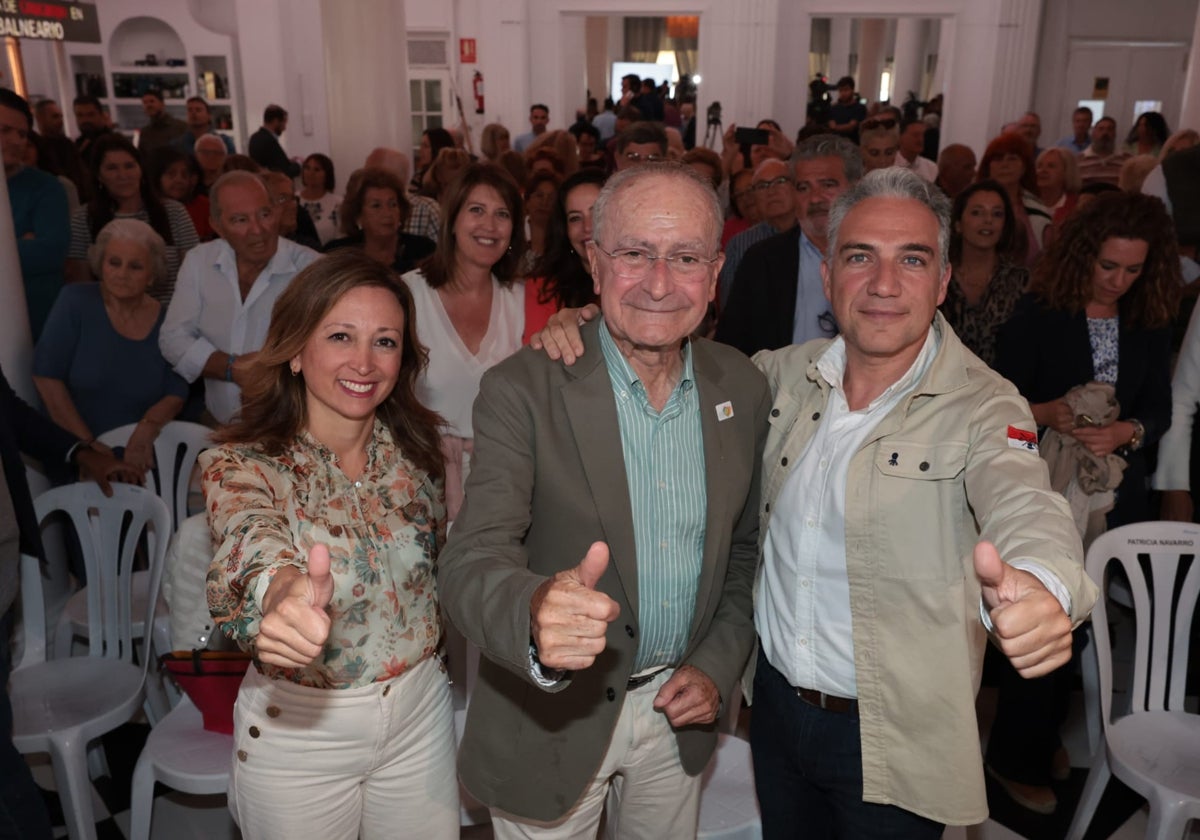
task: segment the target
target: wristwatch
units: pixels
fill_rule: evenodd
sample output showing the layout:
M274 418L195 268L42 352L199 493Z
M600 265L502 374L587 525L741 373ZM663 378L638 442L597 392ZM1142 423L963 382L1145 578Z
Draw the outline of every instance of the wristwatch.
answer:
M1140 449L1144 443L1145 431L1144 425L1138 420L1132 418L1127 420L1133 427L1133 433L1126 447L1131 451L1136 451Z

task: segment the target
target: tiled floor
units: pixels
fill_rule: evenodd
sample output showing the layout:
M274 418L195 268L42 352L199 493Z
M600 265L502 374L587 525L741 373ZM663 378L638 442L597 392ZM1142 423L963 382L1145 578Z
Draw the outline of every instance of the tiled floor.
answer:
M228 813L224 796L190 796L170 791L160 786L152 821L152 839L159 840L222 840L241 837ZM126 778L123 784L112 784L106 779L99 780L96 786L101 792L94 796L99 840L118 840L127 836L129 821ZM1083 716L1082 697L1076 694L1071 713L1063 732L1064 742L1076 765L1083 766L1088 752ZM1021 836L994 821L990 820L978 826L949 828L944 835L945 840L1020 840ZM1116 840L1139 840L1145 836L1147 814L1143 809L1136 812L1110 836ZM53 788L53 778L45 756L31 758L36 779L45 789ZM473 840L491 840L491 828L485 825L464 828L461 837ZM980 697L980 718L986 724L990 718L989 705L993 700L985 688ZM127 738L136 754L138 731L132 727ZM1200 826L1194 826L1190 836L1200 840ZM132 767L131 755L126 761L109 761L114 765L125 763ZM65 830L60 827L56 836L65 837ZM744 732L744 716L738 730ZM121 786L126 789L122 799ZM110 807L116 812L110 816Z

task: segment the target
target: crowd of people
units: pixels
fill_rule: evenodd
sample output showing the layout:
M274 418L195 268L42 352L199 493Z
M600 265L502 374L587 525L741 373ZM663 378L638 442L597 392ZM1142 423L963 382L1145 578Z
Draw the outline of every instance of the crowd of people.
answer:
M497 838L593 835L602 811L619 836L694 836L701 774L717 743L713 725L744 672L763 836L781 838L803 823L818 836L939 836L943 827L985 818L984 767L1019 805L1044 814L1058 807L1051 783L1070 762L1058 738L1065 663L1097 592L1082 570L1083 548L1104 529L1159 516L1190 519L1191 426L1200 392L1200 327L1187 329L1200 241L1200 136L1143 112L1119 148L1117 120L1077 108L1065 138L1042 149L1039 115L1024 113L979 151L940 136L940 99L918 109L864 102L850 76L794 136L768 117L747 135L731 123L714 150L697 144L695 103L628 75L618 98L589 103L564 130L536 103L526 133L492 122L475 150L462 128L428 127L413 155L380 146L344 179L326 154L290 158L280 142L289 114L272 104L241 156L197 96L179 121L151 90L137 144L107 125L99 101L83 95L72 103L81 137L65 138L60 107L0 89L0 138L34 345L33 383L61 437L21 445L52 456L54 480L136 478L153 464L153 440L179 417L213 426L218 445L200 458L214 553L206 594L218 627L256 655L237 700L230 806L245 836L458 836L452 707L441 654L448 620L484 653L456 769L470 792L491 808ZM986 756L980 752L973 702L990 634L1000 706ZM124 451L109 452L96 436L136 423ZM7 425L30 413L2 382Z

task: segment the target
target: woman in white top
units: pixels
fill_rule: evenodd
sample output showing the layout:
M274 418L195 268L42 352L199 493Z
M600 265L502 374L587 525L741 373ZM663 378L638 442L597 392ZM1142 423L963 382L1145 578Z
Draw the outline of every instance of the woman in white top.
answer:
M416 384L419 400L444 418L443 451L446 457L446 496L448 520L454 520L462 500L463 460L472 447L471 411L483 372L520 348L525 321L524 284L516 280L525 248L524 215L520 191L505 170L487 162L470 165L446 192L442 205L439 249L417 270L403 277L412 292L422 342L429 350L429 363Z
M342 201L342 196L334 193L335 185L334 167L330 158L323 154L316 153L308 155L302 166L301 175L300 206L310 214L322 246L340 235L339 228L338 208Z

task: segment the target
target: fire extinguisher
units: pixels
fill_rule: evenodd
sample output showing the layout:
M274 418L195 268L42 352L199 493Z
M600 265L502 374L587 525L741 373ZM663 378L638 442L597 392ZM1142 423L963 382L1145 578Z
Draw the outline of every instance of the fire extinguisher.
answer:
M473 80L473 91L475 102L475 112L478 114L483 114L485 110L484 99L484 85L482 72L475 70Z

